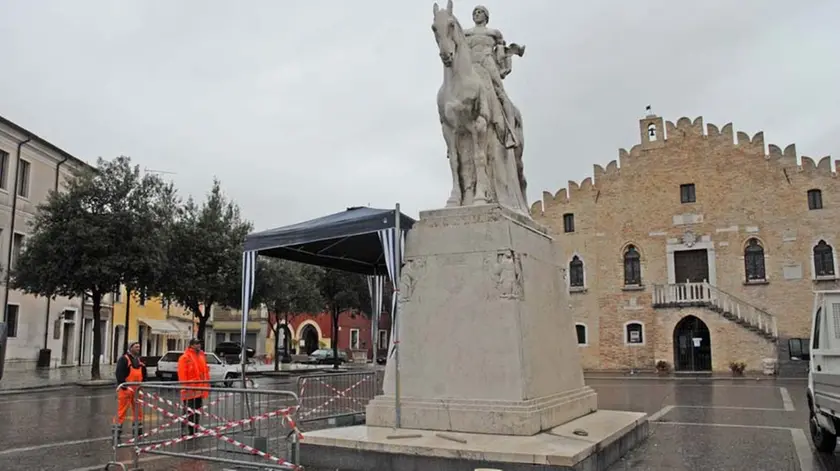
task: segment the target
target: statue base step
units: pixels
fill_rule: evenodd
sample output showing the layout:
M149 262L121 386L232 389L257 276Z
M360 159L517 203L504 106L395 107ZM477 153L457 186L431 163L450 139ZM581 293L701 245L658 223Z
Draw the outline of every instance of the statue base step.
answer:
M579 389L527 401L500 401L457 399L424 399L400 397L401 428L507 435L529 436L597 410L597 394L590 388L585 386ZM396 409L395 396L378 396L368 404L366 414L366 423L387 427L395 427Z
M647 438L649 425L646 415L642 413L618 411L598 411L533 436L494 435L361 426L307 432L300 446L302 464L309 470L372 471L376 470L403 471L429 470L442 471L459 471L487 468L509 471L558 471L562 470L587 471L603 471Z

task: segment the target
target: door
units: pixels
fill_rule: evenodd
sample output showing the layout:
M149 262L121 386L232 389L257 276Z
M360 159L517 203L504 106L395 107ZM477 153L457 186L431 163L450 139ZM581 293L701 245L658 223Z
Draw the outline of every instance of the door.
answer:
M709 277L708 252L704 249L696 250L677 251L673 253L674 258L675 278L675 283L684 283L688 282L697 283L708 281Z
M697 317L689 315L680 320L675 327L674 334L675 366L676 371L712 371L711 353L710 332L705 323Z
M303 348L303 352L308 355L311 355L314 351L319 349L319 341L318 334L315 328L310 324L303 327L301 336L304 344Z
M67 365L71 363L71 353L73 340L74 328L74 324L70 323L63 323L63 331L61 355L61 362L63 365Z

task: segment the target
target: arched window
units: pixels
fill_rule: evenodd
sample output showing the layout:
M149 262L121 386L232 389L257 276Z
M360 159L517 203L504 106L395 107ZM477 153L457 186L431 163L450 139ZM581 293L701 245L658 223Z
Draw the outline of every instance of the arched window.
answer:
M588 343L587 332L587 328L585 324L579 323L575 325L577 341L577 345L587 345Z
M640 254L634 245L629 245L624 254L624 282L625 286L640 286L642 282L641 273Z
M570 262L569 267L570 287L576 288L580 288L584 287L584 267L583 262L578 256L574 256Z
M764 249L756 238L750 238L744 250L745 269L746 281L764 281L766 278Z
M644 331L643 324L639 322L634 321L626 324L625 329L625 344L644 344Z
M649 124L647 128L649 141L656 141L657 139L656 129L656 125L652 123L650 124Z
M835 270L833 256L833 250L831 246L827 244L824 240L820 240L817 245L813 247L814 265L815 275L819 277L834 276L835 274Z

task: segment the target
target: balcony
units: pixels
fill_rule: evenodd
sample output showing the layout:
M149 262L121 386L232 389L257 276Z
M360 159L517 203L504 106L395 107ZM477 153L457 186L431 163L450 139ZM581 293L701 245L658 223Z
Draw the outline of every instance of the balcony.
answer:
M717 288L706 282L697 283L681 283L662 285L653 285L653 308L703 307L718 313L725 318L759 334L769 340L776 340L778 336L776 317L762 309Z

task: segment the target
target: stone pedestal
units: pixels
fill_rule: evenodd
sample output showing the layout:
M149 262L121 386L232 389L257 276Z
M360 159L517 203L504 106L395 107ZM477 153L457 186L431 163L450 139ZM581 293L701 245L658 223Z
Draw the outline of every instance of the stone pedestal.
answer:
M407 237L405 252L406 263L401 278L399 325L400 336L401 428L519 436L531 436L598 410L596 393L584 384L573 320L565 302L566 292L555 245L545 229L533 221L495 204L423 212ZM374 399L367 407L367 425L393 428L395 424L395 363L392 357L387 364L383 395Z

